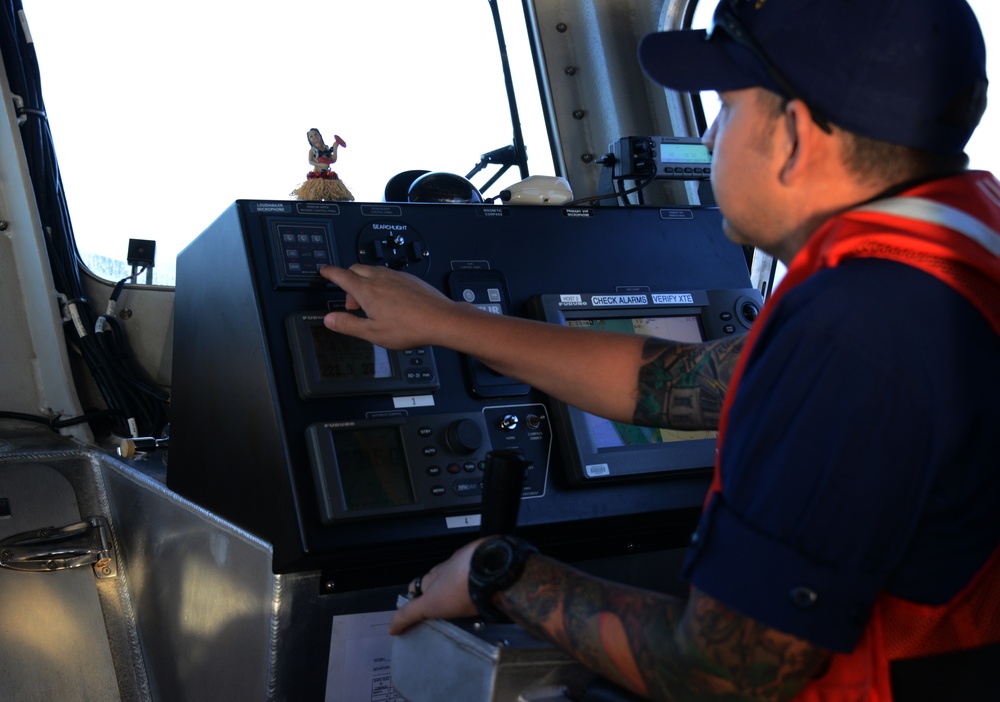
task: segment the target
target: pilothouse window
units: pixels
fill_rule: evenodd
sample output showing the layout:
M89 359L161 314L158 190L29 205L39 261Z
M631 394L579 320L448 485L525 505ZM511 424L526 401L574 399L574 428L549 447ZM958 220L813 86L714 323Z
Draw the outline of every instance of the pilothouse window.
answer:
M513 143L513 131L491 2L462 0L372 0L334 3L309 0L227 2L182 0L155 3L109 0L98 5L70 0L22 0L38 59L44 99L78 247L86 264L105 278L118 279L129 273L126 258L129 238L156 240L155 283L173 284L175 256L235 199L286 199L310 169L306 132L315 126L330 143L338 134L345 142L334 168L357 200L382 202L386 182L397 173L417 169L467 175L486 153ZM531 175L554 174L520 1L498 0ZM516 165L484 193L488 197L521 177ZM492 164L471 179L481 188L500 168Z

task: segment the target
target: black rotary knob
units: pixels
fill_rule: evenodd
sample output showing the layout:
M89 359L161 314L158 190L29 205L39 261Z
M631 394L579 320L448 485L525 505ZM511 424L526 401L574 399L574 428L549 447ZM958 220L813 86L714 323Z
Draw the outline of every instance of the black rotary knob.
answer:
M446 443L451 450L458 454L470 454L476 451L483 445L483 433L479 425L471 419L460 419L451 423L446 432Z

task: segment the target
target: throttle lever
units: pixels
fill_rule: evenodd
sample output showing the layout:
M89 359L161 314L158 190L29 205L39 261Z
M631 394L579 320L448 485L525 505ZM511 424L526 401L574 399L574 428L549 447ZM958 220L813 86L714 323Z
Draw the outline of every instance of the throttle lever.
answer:
M490 450L486 455L483 484L480 536L489 536L509 534L515 530L524 483L525 472L529 464L518 449Z

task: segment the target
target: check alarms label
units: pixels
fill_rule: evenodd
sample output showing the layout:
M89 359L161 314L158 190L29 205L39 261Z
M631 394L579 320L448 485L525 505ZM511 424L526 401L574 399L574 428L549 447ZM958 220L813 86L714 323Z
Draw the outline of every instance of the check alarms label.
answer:
M591 296L591 306L629 306L644 305L648 303L648 299L646 295L605 295L601 296Z

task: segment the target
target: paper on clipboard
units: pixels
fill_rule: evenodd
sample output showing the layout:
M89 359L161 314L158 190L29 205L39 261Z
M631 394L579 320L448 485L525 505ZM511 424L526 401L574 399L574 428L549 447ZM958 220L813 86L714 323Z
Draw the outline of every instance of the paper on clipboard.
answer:
M334 616L333 621L325 700L329 702L405 702L391 684L391 658L392 642L387 630L394 611L377 612Z

